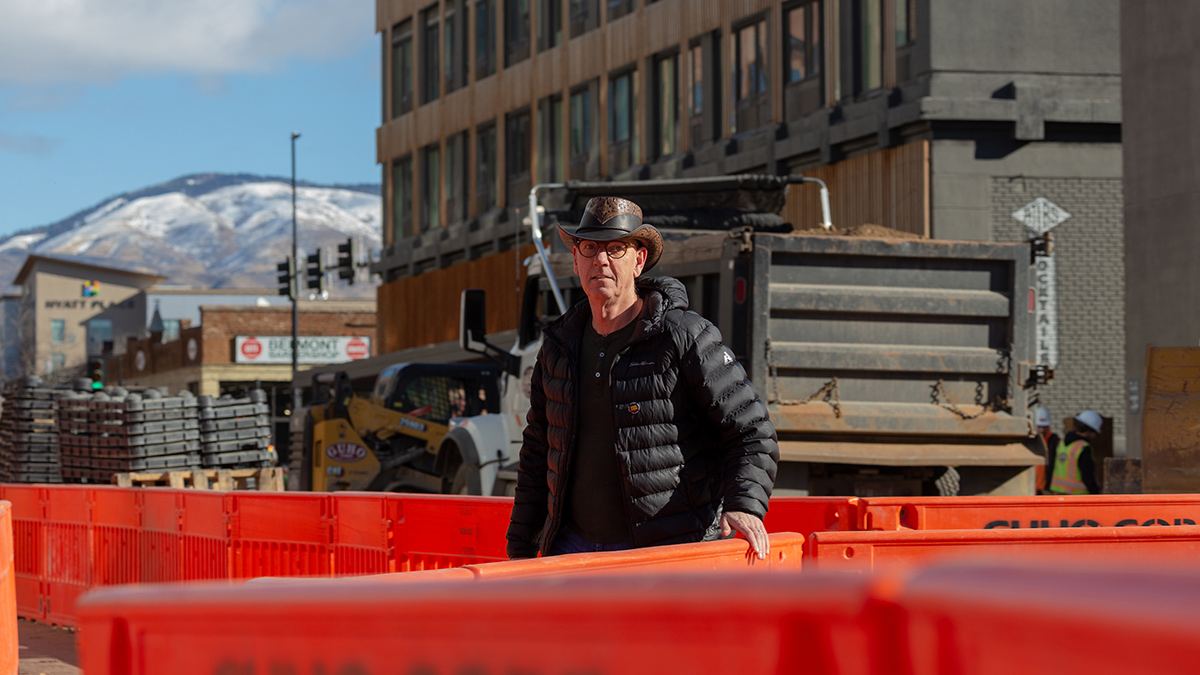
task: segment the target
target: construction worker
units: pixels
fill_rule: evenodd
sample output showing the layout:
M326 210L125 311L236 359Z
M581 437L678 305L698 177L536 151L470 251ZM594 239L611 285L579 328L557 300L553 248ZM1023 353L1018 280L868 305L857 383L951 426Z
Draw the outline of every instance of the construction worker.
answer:
M1061 438L1051 430L1052 421L1050 412L1046 407L1040 406L1035 409L1034 421L1036 429L1036 435L1044 441L1045 453L1045 465L1039 469L1037 477L1037 490L1049 492L1050 487L1049 480L1053 472L1055 454Z
M1095 465L1092 444L1098 439L1102 422L1099 414L1090 410L1085 410L1074 417L1075 430L1067 434L1057 447L1050 489L1051 494L1099 494L1100 488L1095 477Z

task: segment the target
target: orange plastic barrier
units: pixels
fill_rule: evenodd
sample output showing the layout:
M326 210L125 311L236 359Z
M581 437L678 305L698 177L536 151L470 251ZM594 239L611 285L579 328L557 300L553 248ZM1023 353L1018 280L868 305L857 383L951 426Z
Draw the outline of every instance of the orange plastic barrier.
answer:
M231 500L227 493L179 490L181 504L179 522L183 580L206 580L229 579L231 573L230 518L229 511Z
M45 575L45 490L37 486L26 486L4 485L0 491L0 496L11 504L14 557L14 576L17 612L19 616L30 619L44 620L45 614L43 594L43 582Z
M886 531L813 533L805 550L805 568L819 571L832 570L868 571L883 566L913 566L944 558L969 556L979 558L1026 558L1049 555L1085 556L1089 559L1144 563L1156 563L1164 560L1193 559L1200 555L1200 526L1183 526L1166 528L1084 528L1017 530Z
M872 673L869 616L870 580L843 575L832 578L728 573L719 575L678 575L577 579L566 585L561 579L525 579L485 584L437 583L393 585L319 582L225 588L209 585L168 588L116 588L94 591L81 608L80 659L87 675L227 673L731 673L806 672L854 675Z
M394 540L396 523L399 519L399 503L382 494L374 493L336 493L331 495L333 570L334 575L375 575L395 572Z
M0 501L0 673L10 675L18 672L19 650L17 623L17 610L14 565L14 558L12 518L12 506L8 502Z
M735 539L600 553L584 553L536 558L466 566L481 579L590 574L630 574L684 572L700 572L755 569L760 571L799 570L803 560L804 535L792 533L770 534L770 551L766 559L758 560L745 540Z
M858 505L859 522L855 530L888 530L907 529L928 530L951 529L1036 529L1070 527L1137 527L1195 525L1200 523L1200 495L1083 495L1075 496L999 497L901 498L862 498ZM776 507L774 499L771 504L772 512Z
M389 498L398 504L395 548L396 552L396 572L463 566L469 564L507 560L505 535L509 524L513 502L512 498L494 497L466 497L442 495L394 495Z
M141 530L143 511L139 498L140 489L105 487L94 489L91 495L91 510L89 520L93 529L92 574L91 585L98 586L136 583L144 579L140 573L141 553Z
M1120 569L1091 569L1075 560L1056 568L1004 565L939 567L917 573L898 598L908 641L907 659L910 673L1061 675L1065 673L1116 675L1194 672L1200 662L1200 577L1193 571L1148 570L1143 566Z
M235 579L263 576L327 576L331 573L329 496L318 493L303 494L283 493L245 493L231 492L226 497L230 502L229 518L230 546L230 577Z
M75 606L79 596L92 586L92 560L91 511L90 498L94 488L79 486L54 486L51 497L45 500L45 560L43 594L45 620L49 623L76 626Z
M144 582L162 582L179 581L183 579L183 561L181 549L181 528L180 524L182 499L179 491L170 489L144 488L135 492L141 515L141 522L137 533L139 553L139 581Z
M775 497L770 500L768 512L763 522L768 532L793 532L808 535L814 532L829 531L852 531L858 529L858 498L848 497Z

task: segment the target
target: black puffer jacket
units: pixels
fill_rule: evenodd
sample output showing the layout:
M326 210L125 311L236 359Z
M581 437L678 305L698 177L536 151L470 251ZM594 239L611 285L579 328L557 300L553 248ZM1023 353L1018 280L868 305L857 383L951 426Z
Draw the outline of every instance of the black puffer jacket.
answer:
M611 376L616 445L629 525L635 547L716 539L721 509L764 516L775 478L778 456L777 438L766 409L714 325L694 312L686 311L687 295L682 283L667 276L637 280L638 292L646 301L629 341L613 363ZM544 555L560 531L577 424L577 361L583 332L591 317L590 307L585 299L546 329L531 383L531 406L524 435L514 507L507 537L510 558L534 557L540 549Z

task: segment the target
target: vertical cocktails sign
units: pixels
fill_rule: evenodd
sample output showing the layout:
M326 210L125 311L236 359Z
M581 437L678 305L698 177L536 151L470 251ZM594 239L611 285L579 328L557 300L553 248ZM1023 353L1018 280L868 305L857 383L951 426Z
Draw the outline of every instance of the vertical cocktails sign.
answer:
M1036 353L1037 363L1052 369L1056 368L1059 358L1057 320L1057 298L1055 261L1051 247L1044 245L1035 257L1034 284L1034 293L1036 332ZM1013 218L1024 225L1032 234L1031 238L1045 238L1050 231L1071 217L1070 213L1044 197L1039 197L1010 214Z

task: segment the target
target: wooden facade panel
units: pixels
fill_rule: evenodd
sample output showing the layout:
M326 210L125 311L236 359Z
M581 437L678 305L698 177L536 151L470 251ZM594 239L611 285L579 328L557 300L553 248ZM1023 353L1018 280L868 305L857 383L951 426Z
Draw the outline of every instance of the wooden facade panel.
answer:
M605 33L601 31L592 31L569 41L565 55L568 61L567 66L569 86L574 86L605 74L605 63L595 55L604 53Z
M535 246L529 245L520 248L519 252L507 251L464 263L383 284L377 290L379 353L388 353L402 349L457 340L461 291L468 288L481 288L487 291L488 332L493 333L517 328L520 314L520 300L526 274L520 262L535 252Z
M830 191L831 218L835 227L846 229L865 224L873 224L929 237L929 141L918 141L805 171L804 175L825 181ZM783 216L799 228L818 225L820 221L820 192L815 184L791 186Z
M1183 493L1200 492L1200 390L1195 384L1200 376L1200 348L1162 348L1150 347L1146 359L1146 395L1142 418L1142 486L1145 493Z

